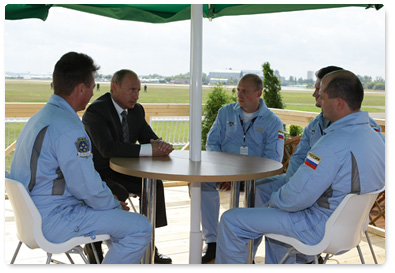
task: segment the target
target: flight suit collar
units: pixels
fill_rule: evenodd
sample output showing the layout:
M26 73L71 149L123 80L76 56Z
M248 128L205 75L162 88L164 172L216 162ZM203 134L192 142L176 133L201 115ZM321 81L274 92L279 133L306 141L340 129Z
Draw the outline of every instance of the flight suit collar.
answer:
M68 102L61 97L55 94L52 94L48 101L48 104L51 104L59 107L72 113L72 115L80 121L80 119L76 112L75 111Z
M359 124L369 124L369 117L368 112L360 111L358 112L352 113L332 123L329 127L324 130L324 134L326 134L340 128L347 126Z

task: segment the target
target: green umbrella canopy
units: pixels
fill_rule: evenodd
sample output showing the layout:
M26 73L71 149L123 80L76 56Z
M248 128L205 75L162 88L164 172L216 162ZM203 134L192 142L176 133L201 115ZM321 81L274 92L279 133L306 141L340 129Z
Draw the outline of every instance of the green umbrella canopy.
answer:
M5 8L5 19L10 20L15 20L31 18L37 18L45 21L51 8L57 7L61 7L122 20L127 20L154 23L165 23L183 20L189 20L191 17L191 4L8 4ZM383 5L363 4L203 4L203 16L206 18L215 18L225 16L271 13L318 9L322 9L348 7L359 7L380 9Z

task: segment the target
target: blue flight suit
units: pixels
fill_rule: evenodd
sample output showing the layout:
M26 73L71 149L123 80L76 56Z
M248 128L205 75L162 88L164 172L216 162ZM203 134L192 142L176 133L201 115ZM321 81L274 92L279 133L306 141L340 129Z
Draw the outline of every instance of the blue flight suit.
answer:
M241 148L244 144L248 149L248 155L263 157L272 159L281 162L283 156L284 142L283 124L280 118L267 107L262 98L258 99L260 104L258 111L254 113L249 121L245 124L241 120L243 116L242 110L238 102L228 104L222 107L219 111L215 121L208 134L206 148L207 151L216 151L239 154L241 153ZM219 200L219 194L216 189L216 182L201 183L201 204L202 224L203 234L207 243L216 242L220 203ZM244 133L245 135L245 144L244 141ZM242 128L242 122L244 129Z
M322 112L312 120L305 129L302 137L294 153L291 157L289 163L286 173L280 175L258 180L256 184L256 196L255 207L262 207L268 202L272 193L276 191L287 182L290 178L304 162L308 152L314 145L324 134L325 125L329 122L323 117L323 113ZM274 263L283 257L288 250L288 246L279 242L272 240L269 241L265 239L265 244L266 253L271 252L271 255L266 255L265 263ZM379 133L380 137L385 141L385 136L381 134L381 129L375 120L369 117L369 123L373 130ZM297 263L304 263L313 261L314 257L297 254ZM273 260L269 259L272 257L280 257ZM290 259L285 262L292 262Z
M22 182L28 190L42 217L42 227L44 236L50 241L56 243L63 242L73 237L80 236L90 236L94 238L96 234L110 234L113 243L102 263L139 263L152 235L152 227L147 218L141 215L122 210L119 201L115 200L113 195L94 168L91 151L91 142L79 117L73 109L64 99L57 95L52 95L46 105L28 121L18 138L11 168L10 178Z
M381 136L371 129L368 113L360 111L346 116L333 123L327 128L323 130L324 134L309 151L303 163L284 185L272 194L267 206L262 208L241 208L230 210L224 213L221 219L217 245L216 263L245 263L247 259L247 252L249 239L258 239L268 233L277 233L296 238L307 244L316 244L321 240L324 234L326 221L348 193L367 193L383 188L385 181L385 144ZM272 253L268 252L265 257L274 260L282 257L269 257ZM291 258L295 263L295 254Z

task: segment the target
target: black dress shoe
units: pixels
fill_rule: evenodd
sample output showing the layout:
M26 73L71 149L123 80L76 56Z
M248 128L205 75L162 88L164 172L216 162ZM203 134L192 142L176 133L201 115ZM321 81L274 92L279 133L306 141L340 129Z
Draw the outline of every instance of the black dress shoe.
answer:
M216 244L215 242L213 243L208 243L205 251L202 256L202 264L206 264L209 263L215 259L216 255Z
M165 255L159 253L157 248L155 246L155 250L154 263L157 264L172 264L172 259L169 257Z

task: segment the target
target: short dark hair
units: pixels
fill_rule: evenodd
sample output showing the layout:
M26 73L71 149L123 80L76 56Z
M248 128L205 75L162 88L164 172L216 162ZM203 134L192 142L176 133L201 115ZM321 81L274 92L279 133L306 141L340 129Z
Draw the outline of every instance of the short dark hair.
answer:
M263 89L263 84L262 80L258 75L251 73L247 74L245 74L239 81L245 80L252 81L256 87L256 90Z
M83 83L88 86L92 84L92 74L101 68L95 64L92 58L85 54L73 52L70 52L63 55L56 64L54 69L53 76L53 86L55 94L60 94L65 96L69 96L78 84Z
M111 86L114 83L121 84L124 78L127 74L131 74L137 77L138 79L138 75L133 71L128 69L123 69L114 73L111 80Z
M348 105L352 111L360 110L364 96L364 92L363 87L361 82L357 76L351 72L344 70L344 73L339 73L339 75L335 75L332 79L327 85L326 89L323 91L327 94L329 98L340 98L344 100Z
M343 70L343 68L335 66L326 66L328 67L324 67L318 70L315 74L317 78L322 79L326 74L339 70Z

